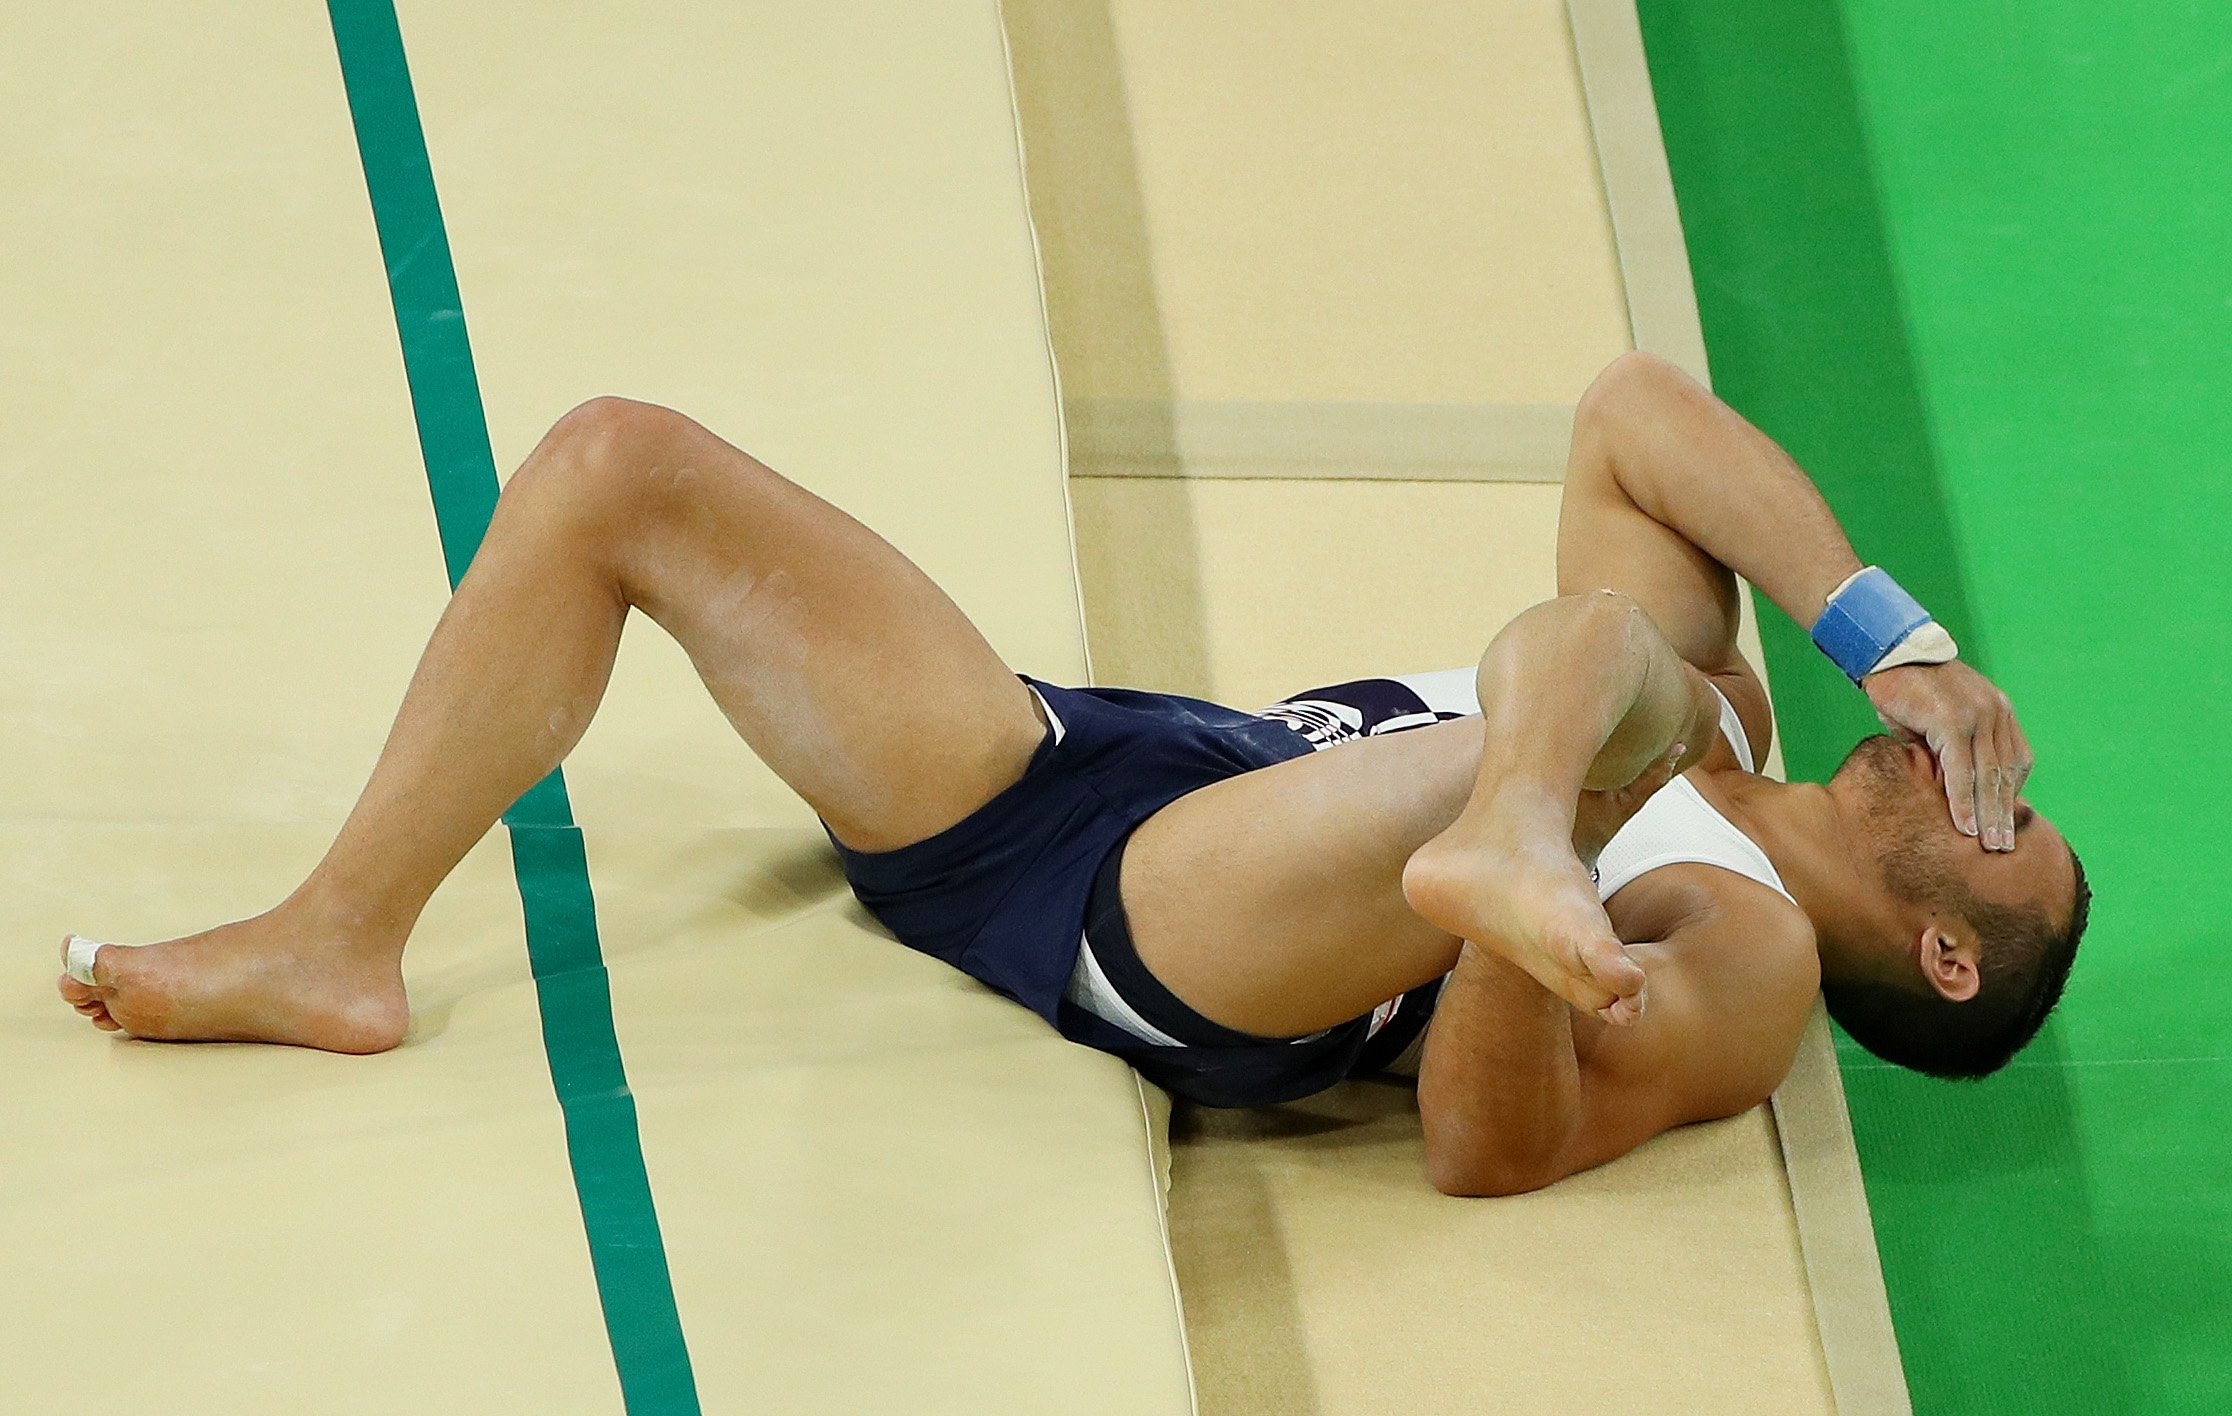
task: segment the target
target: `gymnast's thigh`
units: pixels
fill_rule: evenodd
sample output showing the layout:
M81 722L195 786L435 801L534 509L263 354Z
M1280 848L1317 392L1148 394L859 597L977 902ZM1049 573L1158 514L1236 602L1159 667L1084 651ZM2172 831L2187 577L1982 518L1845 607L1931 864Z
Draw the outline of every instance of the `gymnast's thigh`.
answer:
M1469 798L1480 758L1482 723L1477 716L1344 744L1212 784L1181 798L1145 821L1128 844L1122 867L1121 896L1140 960L1179 999L1224 1027L1265 1036L1291 1036L1338 1024L1445 973L1454 963L1459 941L1416 916L1402 897L1401 877L1410 854L1454 821Z

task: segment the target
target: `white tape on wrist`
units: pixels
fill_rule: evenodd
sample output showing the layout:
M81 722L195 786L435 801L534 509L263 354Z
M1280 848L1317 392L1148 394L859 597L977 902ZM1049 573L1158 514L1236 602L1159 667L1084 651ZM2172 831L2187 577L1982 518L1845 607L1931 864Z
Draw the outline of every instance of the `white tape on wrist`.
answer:
M1950 634L1940 625L1933 621L1919 627L1883 656L1870 673L1910 664L1935 665L1958 659L1958 646Z
M1856 684L1875 673L1906 665L1937 665L1957 659L1960 651L1950 634L1881 567L1869 566L1845 578L1830 595L1809 636Z
M1828 595L1827 600L1832 602L1863 575L1869 567L1864 566L1843 579Z
M68 937L65 971L73 979L87 986L96 986L93 968L96 955L104 945L100 942L73 935Z

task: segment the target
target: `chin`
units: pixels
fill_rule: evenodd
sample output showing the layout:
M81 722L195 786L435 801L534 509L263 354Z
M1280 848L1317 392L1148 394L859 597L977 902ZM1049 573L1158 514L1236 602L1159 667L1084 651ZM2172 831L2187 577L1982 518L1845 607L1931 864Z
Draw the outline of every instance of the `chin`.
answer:
M1858 823L1877 850L1890 850L1909 855L1942 843L1938 838L1954 834L1946 808L1933 757L1926 748L1908 745L1878 733L1858 742L1831 777L1832 788L1850 793L1864 809Z
M1914 758L1916 751L1885 734L1873 734L1857 742L1832 775L1831 783L1861 788L1872 800L1889 791L1904 791L1914 778Z

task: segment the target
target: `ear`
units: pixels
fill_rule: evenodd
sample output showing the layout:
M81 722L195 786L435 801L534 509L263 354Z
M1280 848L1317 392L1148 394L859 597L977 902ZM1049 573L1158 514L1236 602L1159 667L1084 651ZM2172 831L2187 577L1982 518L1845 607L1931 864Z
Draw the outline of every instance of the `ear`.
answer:
M1950 1001L1965 1002L1976 996L1981 986L1977 942L1973 939L1964 939L1949 935L1933 923L1925 927L1918 941L1919 962L1925 979L1938 994Z

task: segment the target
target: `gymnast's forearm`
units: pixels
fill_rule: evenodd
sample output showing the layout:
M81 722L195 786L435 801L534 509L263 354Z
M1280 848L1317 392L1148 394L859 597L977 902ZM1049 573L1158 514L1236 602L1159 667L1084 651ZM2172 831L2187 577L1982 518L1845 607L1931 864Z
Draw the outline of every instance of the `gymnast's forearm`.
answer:
M1609 368L1584 396L1576 420L1576 468L1610 474L1632 505L1753 584L1802 626L1813 624L1836 586L1863 566L1841 525L1811 479L1780 446L1703 387L1663 360L1631 354Z
M1536 1189L1561 1177L1581 1115L1581 1077L1573 1040L1571 1006L1494 952L1467 943L1441 994L1419 1073L1419 1099L1430 1177L1438 1189L1452 1195L1503 1195Z

